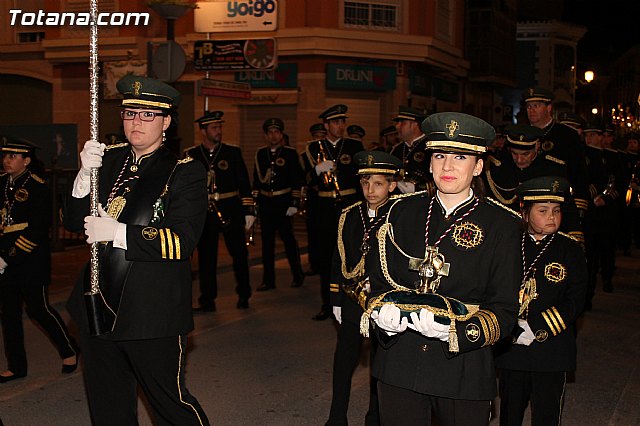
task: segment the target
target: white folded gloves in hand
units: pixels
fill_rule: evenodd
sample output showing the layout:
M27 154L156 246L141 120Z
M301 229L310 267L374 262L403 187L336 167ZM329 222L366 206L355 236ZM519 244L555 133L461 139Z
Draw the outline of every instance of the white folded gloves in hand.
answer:
M379 311L374 311L371 313L371 317L379 328L385 331L390 336L406 331L408 324L408 317L401 318L401 312L399 308L392 304L384 304Z
M528 346L535 340L535 336L531 329L526 320L522 319L518 319L518 325L525 331L519 335L515 343L518 344Z
M415 184L407 181L402 180L397 182L397 186L399 189L403 194L416 192L415 191Z
M295 207L288 207L288 208L286 212L286 216L290 217L295 215L298 211L299 210Z
M333 312L333 314L337 322L340 324L342 323L341 312L341 307L339 306L333 306L332 310Z
M106 146L104 143L100 143L94 140L88 140L85 144L83 149L80 154L81 166L81 171L84 176L89 176L92 168L97 168L101 167L102 163L102 159Z
M247 230L248 231L253 225L256 219L256 216L250 215L245 215L245 230Z
M1 257L0 258L0 274L2 274L4 273L6 268L8 265L5 260Z
M334 162L330 160L325 160L315 166L315 170L318 176L319 174L331 171L335 166Z
M411 312L410 316L412 321L409 327L417 331L423 335L430 338L435 338L448 343L449 337L449 325L441 324L435 321L434 314L426 309L422 308L420 311L419 315L415 312Z
M119 225L127 226L118 222L106 213L103 209L101 205L98 205L98 210L99 216L86 216L84 220L85 224L84 227L87 237L87 243L91 244L95 242L106 242L115 240L117 230Z

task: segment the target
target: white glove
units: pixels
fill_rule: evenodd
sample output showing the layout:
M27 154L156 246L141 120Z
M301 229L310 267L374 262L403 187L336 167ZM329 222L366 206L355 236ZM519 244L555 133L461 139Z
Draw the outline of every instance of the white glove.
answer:
M515 344L518 344L528 346L535 340L535 336L531 329L526 320L522 319L518 319L518 324L524 331L516 340Z
M434 314L426 309L422 308L419 315L415 312L411 312L410 316L412 320L412 324L408 326L417 331L426 337L438 339L442 341L448 342L449 338L449 326L438 323L435 320Z
M403 194L416 192L415 191L415 184L407 181L402 180L397 182L397 186L399 189Z
M323 173L325 173L331 171L335 167L335 163L333 161L329 160L325 160L315 166L315 170L318 176Z
M250 215L245 215L245 230L247 230L248 231L253 225L256 219L256 216Z
M340 324L342 323L341 312L341 307L339 306L333 306L332 311L333 309L333 314L337 322Z
M390 336L406 331L408 324L408 319L405 317L401 319L401 312L399 308L392 304L384 304L379 311L374 311L371 313L371 317L379 328L385 331Z
M0 269L4 270L8 265L6 261L1 257L0 258Z
M290 217L295 215L298 211L299 210L295 207L289 207L286 212L286 216Z
M102 163L102 159L106 145L103 143L99 143L94 140L88 140L85 144L83 149L80 154L81 164L81 171L84 176L89 176L92 168L97 168L101 167Z
M119 223L105 212L99 203L98 208L99 217L91 216L85 216L85 233L87 236L87 243L91 244L95 242L106 242L115 240L117 230L119 225L127 226Z

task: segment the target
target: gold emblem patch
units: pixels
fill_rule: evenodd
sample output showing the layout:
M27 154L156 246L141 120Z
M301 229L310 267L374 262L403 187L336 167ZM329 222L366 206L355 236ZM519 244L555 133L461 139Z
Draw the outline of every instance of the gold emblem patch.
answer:
M448 131L448 137L450 138L454 138L455 136L456 131L459 129L459 125L458 122L452 119L450 123L445 125Z
M424 152L417 152L413 155L413 159L417 162L423 162L425 158L425 156Z
M552 141L544 141L542 144L542 149L545 151L550 151L553 149L554 145Z
M342 154L340 157L340 162L343 164L347 165L351 163L352 159L350 155L348 154Z
M280 157L281 158L277 158L275 162L276 165L281 167L285 165L285 159Z
M470 342L475 342L479 340L480 336L480 329L477 325L473 323L469 323L466 327L465 330L465 334L467 338Z
M158 235L158 231L156 228L152 227L147 227L143 228L142 233L143 238L150 241L150 240L154 240L157 236Z
M535 340L539 342L544 342L548 337L548 332L545 330L541 330L543 329L539 330L535 333Z
M567 273L566 267L558 262L553 262L545 266L544 275L548 280L555 283L559 283L563 281L566 277Z
M220 160L217 165L220 170L227 170L229 166L228 162L225 160Z
M142 83L139 81L135 81L132 86L133 92L133 93L135 96L139 96L142 87Z
M452 241L458 246L464 249L470 249L481 245L484 239L484 231L477 225L470 222L462 222L455 226L451 234Z
M29 196L29 194L27 190L23 188L19 188L16 192L14 197L16 201L23 202L27 200Z

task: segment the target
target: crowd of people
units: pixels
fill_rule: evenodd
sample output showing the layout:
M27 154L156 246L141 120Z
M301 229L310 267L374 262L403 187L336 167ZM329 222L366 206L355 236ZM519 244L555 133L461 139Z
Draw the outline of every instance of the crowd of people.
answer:
M47 301L50 261L47 240L50 225L44 184L33 167L36 147L25 141L5 138L2 148L4 166L0 244L0 304L7 368L0 376L0 384L27 375L21 318L23 302L58 348L64 374L76 370L79 354L93 424L136 424L138 386L145 394L154 417L161 424L210 424L199 403L186 389L184 371L187 336L194 326L193 311L208 314L216 312L218 243L220 233L232 259L238 309L247 309L252 295L247 246L254 242L256 225L261 228L263 276L255 292L276 289L275 234L282 239L291 274L291 287L302 287L306 276L319 274L320 309L312 320L337 320L338 330L333 365L332 402L326 425L346 425L352 376L365 338L371 338L371 389L366 425L415 424L489 425L492 399L500 395L500 425L519 425L530 402L533 424L556 424L561 417L566 378L576 367L575 322L584 310L591 310L599 273L604 292L614 291L615 252L640 245L640 201L637 134L627 134L625 151L615 150L613 127L552 110L553 94L544 88L527 88L522 99L529 123L496 127L476 117L456 112L426 113L403 105L375 143L364 145L365 128L348 124L348 105L331 105L310 128L311 139L300 153L286 143L285 122L273 116L263 122L265 146L256 151L252 174L248 170L239 147L223 142L224 111L206 111L197 121L202 141L179 156L167 149L165 132L174 124L180 93L158 80L130 75L117 82L123 98L120 114L127 142L107 145L87 140L80 155L81 166L62 210L65 228L87 234L87 242L98 246L99 288L92 287L92 263L82 270L67 306L78 330L78 345ZM292 218L301 213L306 217L309 269L304 273ZM191 256L198 249L199 304L192 306ZM43 265L28 276L13 273L26 261ZM101 174L97 186L90 183L94 168ZM92 197L98 197L97 215L92 213Z

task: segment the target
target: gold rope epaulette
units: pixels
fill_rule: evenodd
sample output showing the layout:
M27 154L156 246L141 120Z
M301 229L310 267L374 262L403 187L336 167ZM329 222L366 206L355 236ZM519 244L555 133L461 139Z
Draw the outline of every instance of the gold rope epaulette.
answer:
M124 147L129 146L129 143L127 142L122 142L124 143L120 143L111 145L106 145L105 150L109 151L110 150Z
M429 195L429 190L420 190L422 191L411 192L413 193L397 194L393 195L388 198L391 200L401 199L403 198L420 195Z
M199 147L201 145L193 145L193 146L183 149L183 152L186 152L192 149Z
M564 232L558 231L557 234L561 235L567 238L576 242L580 243L579 239L572 235L568 234Z
M489 156L489 160L493 165L497 166L501 166L501 161L496 158L493 156Z
M193 161L193 157L187 155L186 157L177 161L177 164L185 164L190 162Z
M565 165L566 164L565 161L562 160L558 158L554 157L550 155L545 155L545 159L546 159L561 165Z
M490 204L495 206L500 207L508 212L516 218L521 219L522 219L520 213L501 203L497 200L494 199L490 197L485 197L484 200Z
M43 184L45 183L44 179L43 179L39 176L33 173L31 173L31 177L37 182Z
M363 201L358 201L342 209L342 214L346 214L349 211L355 207L361 205L359 204L363 204Z

